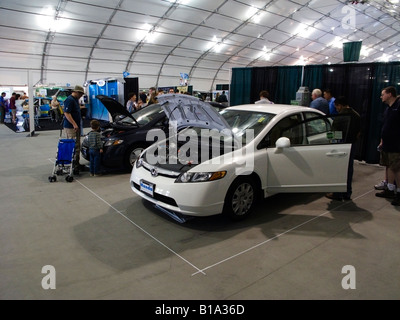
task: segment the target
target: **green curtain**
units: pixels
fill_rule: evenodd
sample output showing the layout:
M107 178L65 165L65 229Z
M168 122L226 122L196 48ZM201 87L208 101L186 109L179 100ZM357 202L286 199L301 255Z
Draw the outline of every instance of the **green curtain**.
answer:
M232 68L232 74L230 90L230 105L233 106L242 104L246 104L250 103L251 98L252 76L252 68Z
M359 60L361 48L362 46L362 41L359 41L355 42L351 42L343 43L343 58L344 62L357 61Z
M323 82L324 66L322 65L313 65L311 66L305 66L304 70L303 85L304 86L308 87L310 92L312 92L312 90L317 88L322 91L326 88L321 87L323 86Z
M290 104L292 100L296 100L296 93L301 85L302 67L300 66L283 66L279 67L277 75L277 84L274 95L274 102L282 104Z
M396 89L398 94L400 94L400 62L394 62L390 63L378 63L374 64L373 78L373 86L371 100L370 113L368 137L368 145L365 156L366 163L379 163L379 154L376 149L376 148L380 141L380 136L383 120L383 113L386 107L382 102L380 97L382 89L389 86L394 86Z

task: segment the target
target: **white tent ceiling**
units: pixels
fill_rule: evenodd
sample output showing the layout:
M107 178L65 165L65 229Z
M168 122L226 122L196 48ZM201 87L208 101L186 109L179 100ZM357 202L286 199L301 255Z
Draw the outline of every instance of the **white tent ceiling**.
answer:
M195 90L213 90L217 84L229 84L232 67L298 65L303 58L305 64L343 63L343 42L362 41L361 62L400 61L400 41L399 0L356 1L324 0L273 0L269 1L249 0L94 0L0 0L0 86L27 84L27 69L34 78L33 83L56 84L82 84L87 80L107 78L122 78L124 71L139 79L139 88L179 85L180 73L187 73Z

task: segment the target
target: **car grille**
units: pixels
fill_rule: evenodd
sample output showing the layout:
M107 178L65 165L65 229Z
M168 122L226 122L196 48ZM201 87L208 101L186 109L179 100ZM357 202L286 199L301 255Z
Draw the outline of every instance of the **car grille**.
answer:
M166 204L172 205L173 206L178 207L176 201L172 198L162 195L158 193L154 192L154 194L153 198ZM134 188L140 191L140 187L137 183L133 182L133 186L136 187Z
M169 170L168 170L157 167L157 175L172 178L177 178L180 174L181 173ZM150 172L151 172L151 170L155 168L155 167L143 161L142 165L144 169Z

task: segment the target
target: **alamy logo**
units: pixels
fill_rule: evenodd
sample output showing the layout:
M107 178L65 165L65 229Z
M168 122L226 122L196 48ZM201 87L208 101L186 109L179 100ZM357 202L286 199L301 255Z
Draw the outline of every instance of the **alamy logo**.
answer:
M348 29L356 29L356 10L350 6L346 5L348 6L344 6L341 11L341 12L346 15L342 18L341 23L342 28L347 30Z
M343 289L347 290L350 289L356 289L356 271L353 265L346 265L342 267L342 274L346 274L347 275L343 277L341 284Z
M46 290L51 289L56 289L56 272L54 266L50 265L46 265L42 267L41 273L46 274L46 276L44 276L41 282L42 288Z

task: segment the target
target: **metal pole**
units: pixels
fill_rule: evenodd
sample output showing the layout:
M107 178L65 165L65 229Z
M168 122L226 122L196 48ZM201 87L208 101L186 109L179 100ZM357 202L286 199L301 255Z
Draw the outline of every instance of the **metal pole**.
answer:
M29 136L34 136L35 132L35 123L34 102L34 94L33 81L32 83L33 78L32 74L32 70L28 70L28 87L29 107L29 127L30 132Z

